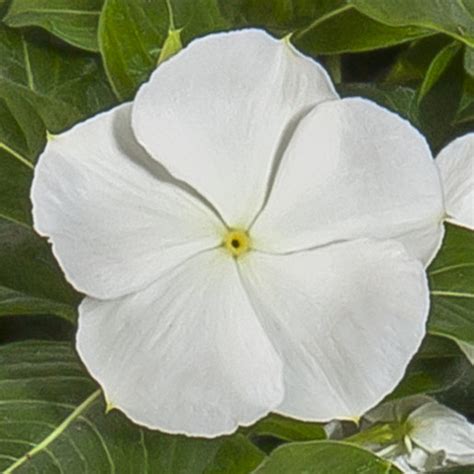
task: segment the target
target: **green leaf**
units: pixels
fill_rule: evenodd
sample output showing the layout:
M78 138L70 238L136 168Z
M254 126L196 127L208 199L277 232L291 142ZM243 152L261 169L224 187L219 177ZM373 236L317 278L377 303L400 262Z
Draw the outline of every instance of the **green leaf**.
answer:
M423 38L412 43L398 55L391 67L385 78L386 82L397 84L407 84L423 80L430 65L434 58L442 48L449 44L450 39L443 35L436 35L425 38Z
M0 316L31 314L53 314L73 322L76 314L75 308L80 298L65 280L51 252L49 245L29 228L0 218Z
M0 346L0 430L2 434L0 442L0 470L5 474L16 472L30 472L80 474L85 472L98 473L138 473L145 472L165 474L185 473L190 474L245 474L253 470L263 459L263 455L244 437L240 435L209 440L166 435L159 432L146 430L130 422L118 410L105 415L105 407L100 393L95 384L84 372L74 353L68 345L59 343L35 342L26 342Z
M431 295L431 311L428 329L431 334L446 337L460 343L470 346L474 345L474 232L460 227L447 225L446 235L440 252L429 268L428 273L430 281Z
M418 91L418 102L420 102L439 80L459 51L461 46L458 42L454 42L441 49L437 55L435 56L427 70L423 81Z
M407 87L388 84L356 83L344 83L337 86L338 91L343 97L356 96L361 96L369 99L409 120L413 125L419 127L419 121L418 110L416 100L416 93L414 89Z
M118 97L123 100L132 97L138 88L149 76L156 66L163 48L169 45L170 32L180 31L180 40L185 45L194 38L215 31L226 29L230 26L219 11L216 0L198 0L191 2L182 2L175 0L138 0L131 2L127 0L106 0L100 19L99 28L99 38L100 48L109 79Z
M355 10L349 5L345 5L315 20L305 28L295 33L291 40L297 48L311 55L366 51L391 46L429 35L430 31L414 27L390 27L371 19Z
M99 51L97 33L99 17L102 6L104 0L13 0L4 21L10 27L24 27L39 26L72 45L90 51Z
M17 94L13 95L7 90L0 90L0 217L16 222L29 224L31 220L29 192L32 176L33 165L40 150L44 147L46 135L44 124L32 106L27 101Z
M472 76L474 76L474 48L468 47L466 46L464 54L464 67L467 73L471 75Z
M50 131L57 132L69 127L76 122L92 115L103 109L111 106L115 100L99 61L96 56L79 51L54 46L39 32L27 35L19 31L0 25L0 55L2 59L0 66L0 89L6 91L12 96L19 95L37 111Z
M293 443L282 446L273 451L270 455L254 473L259 474L346 474L350 473L383 474L395 474L401 472L388 462L365 450L347 443L332 441L311 441L313 442Z
M415 26L426 29L447 34L474 47L474 0L453 0L439 1L434 4L433 0L349 0L360 12L378 21L391 26Z
M286 441L296 441L319 440L325 439L326 435L322 425L317 423L305 422L289 418L276 414L271 414L248 429L250 436L273 436Z

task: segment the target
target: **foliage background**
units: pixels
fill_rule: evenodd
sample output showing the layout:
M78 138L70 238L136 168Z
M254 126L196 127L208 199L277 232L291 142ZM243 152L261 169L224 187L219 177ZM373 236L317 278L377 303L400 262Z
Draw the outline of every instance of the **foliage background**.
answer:
M56 134L81 120L131 98L159 62L196 37L207 33L245 27L262 27L279 37L290 34L293 45L325 64L342 96L363 95L406 117L427 136L434 155L453 138L474 129L474 0L10 0L0 0L0 235L0 468L3 472L50 473L248 473L255 469L260 473L397 473L394 467L357 446L326 440L321 426L272 416L234 435L213 440L191 439L148 431L128 422L119 411L106 414L102 396L79 362L74 352L76 307L81 298L64 279L47 243L31 230L29 189L36 160L43 147L48 133ZM432 295L429 334L392 398L418 393L428 393L472 419L474 407L474 233L449 225L442 251L429 269ZM449 472L474 472L474 466Z

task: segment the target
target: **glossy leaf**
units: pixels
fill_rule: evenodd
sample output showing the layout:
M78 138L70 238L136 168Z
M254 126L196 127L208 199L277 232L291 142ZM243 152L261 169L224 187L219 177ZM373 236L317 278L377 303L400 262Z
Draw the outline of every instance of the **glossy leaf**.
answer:
M429 323L429 333L449 338L455 341L474 346L474 232L464 228L448 225L443 247L429 269L429 273L431 292L431 311Z
M100 20L99 32L100 48L108 75L116 93L122 99L131 98L140 84L144 82L156 67L167 38L179 31L181 41L185 45L194 38L211 32L226 29L230 26L220 13L216 0L197 0L193 2L183 2L175 0L138 0L131 2L127 0L106 0Z
M282 446L273 451L270 455L254 473L259 474L344 474L351 473L392 474L401 472L388 462L361 448L346 443L333 441L312 441L314 442L294 443Z
M434 31L445 33L474 47L474 0L446 0L442 1L424 0L349 0L360 12L371 17L376 20L391 26L415 26Z
M19 31L0 25L0 54L2 58L0 65L0 88L12 95L19 95L33 107L42 118L49 131L57 132L69 127L74 123L112 105L115 100L99 61L96 56L68 49L59 48L51 44L43 34L27 35Z
M209 440L166 435L156 431L149 431L132 424L121 413L114 411L106 415L101 393L91 379L86 375L69 345L59 343L37 342L25 342L0 346L0 430L2 434L0 442L0 470L5 474L29 472L81 474L85 472L118 474L143 472L171 474L184 472L188 474L215 474L223 472L231 474L245 474L252 471L262 460L263 454L244 437L240 435Z
M99 17L102 6L104 0L13 0L3 22L12 27L22 27L39 26L72 45L89 51L99 51L97 33Z

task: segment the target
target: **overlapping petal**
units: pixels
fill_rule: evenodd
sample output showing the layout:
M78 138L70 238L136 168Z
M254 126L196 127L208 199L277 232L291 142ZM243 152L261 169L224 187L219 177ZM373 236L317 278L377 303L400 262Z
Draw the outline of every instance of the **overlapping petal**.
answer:
M454 223L474 230L474 133L470 133L459 138L450 143L440 152L435 161L440 171L443 184L446 206L446 212L450 220Z
M236 227L247 227L260 207L267 189L267 182L275 158L284 147L298 120L317 103L337 97L330 80L324 70L313 60L300 54L287 41L279 41L260 30L245 30L211 35L194 41L183 51L160 66L153 74L149 82L142 86L134 102L133 119L134 132L142 145L176 177L189 183L215 206L229 225Z
M50 140L36 167L32 190L33 211L35 227L38 232L49 237L56 256L71 283L82 292L98 298L111 298L120 296L143 287L155 279L164 271L202 250L220 245L224 227L215 214L200 201L171 182L167 173L135 142L130 125L131 105L127 104L95 117Z
M465 417L451 409L433 400L429 403L423 405L411 413L408 419L409 426L411 427L409 434L413 441L429 453L434 453L441 451L446 452L446 458L453 462L463 464L469 464L474 463L474 425L470 423Z
M441 222L444 212L440 179L427 144L423 136L405 120L372 102L359 98L351 98L320 104L300 122L285 153L267 204L251 230L257 248L275 252L285 252L305 249L335 241L365 237L385 239L401 237L411 254L427 262L439 248L443 230Z
M287 415L307 420L324 421L334 418L357 417L373 406L395 387L402 377L409 361L416 351L424 335L429 303L429 294L424 270L420 262L407 254L403 246L395 241L383 242L360 240L287 255L267 255L256 252L241 261L241 274L250 298L262 324L283 361L285 385L285 398L278 411Z
M281 362L258 321L240 282L234 260L219 249L201 253L163 276L145 290L113 301L102 301L86 298L80 308L77 348L87 368L103 387L109 402L122 410L137 423L169 432L203 436L216 436L234 431L238 426L252 423L276 407L281 401L283 395Z

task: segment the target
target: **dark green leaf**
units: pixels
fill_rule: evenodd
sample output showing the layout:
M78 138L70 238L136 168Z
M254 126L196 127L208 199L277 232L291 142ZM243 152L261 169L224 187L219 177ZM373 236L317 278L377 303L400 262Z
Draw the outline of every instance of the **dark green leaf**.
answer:
M305 422L293 419L287 418L283 416L275 414L271 414L248 429L251 436L255 435L262 436L273 436L286 441L301 441L325 439L326 435L322 425L317 423Z
M456 342L474 346L474 232L460 227L448 225L444 242L441 250L429 269L428 273L430 281L431 295L431 311L429 323L429 333L449 338Z
M310 55L366 51L391 46L402 43L431 34L428 30L412 27L389 27L371 19L347 5L317 19L305 28L295 33L291 40L298 48Z
M44 124L32 106L18 94L14 95L5 90L0 90L0 217L17 222L29 224L31 220L29 190L33 172L33 164L39 152L44 146L46 135Z
M433 59L427 70L423 81L418 91L418 101L421 101L440 79L447 69L452 61L460 50L461 46L459 43L455 42L446 46L442 49L439 52Z
M4 20L6 24L12 27L20 27L39 26L72 45L89 51L98 51L98 40L97 36L98 22L103 0L13 0Z
M474 47L474 0L389 0L348 0L361 12L380 22L393 26L415 26L447 34Z
M78 51L56 47L49 43L47 38L37 33L33 36L0 25L0 55L2 59L0 66L0 88L13 96L19 95L28 102L39 114L50 131L57 132L84 118L112 105L115 100L99 61L95 56Z
M75 307L79 300L79 296L66 282L51 252L49 245L26 226L8 221L0 218L0 316L30 314L52 314L62 317L71 321L75 321Z
M343 97L354 96L360 96L365 97L392 111L397 113L408 120L415 126L419 127L419 121L415 90L408 87L400 86L389 84L355 83L346 83L338 85L338 91Z
M390 464L390 463L363 449L346 443L333 441L314 441L310 442L286 444L276 449L272 453L255 472L259 474L344 474L350 473L383 474L393 474L401 472Z
M440 50L449 44L450 39L443 35L436 35L425 38L423 38L412 43L398 55L397 59L392 65L385 79L386 82L397 84L407 84L423 80L430 65L435 56L439 53Z
M211 32L225 29L229 27L228 23L222 16L217 5L217 0L197 0L193 2L182 2L174 0L137 0L132 2L127 0L106 0L100 20L99 33L100 47L108 75L116 93L121 99L131 98L140 84L144 82L157 65L164 44L170 33L180 29L181 40L184 45L194 38Z
M106 415L100 392L93 381L85 374L74 353L68 345L49 342L27 342L0 346L0 430L2 434L0 442L0 469L4 474L27 472L81 474L85 472L98 473L140 473L144 472L166 474L186 473L191 474L245 474L253 470L263 459L263 455L244 437L240 435L209 440L166 435L156 431L149 431L134 425L116 410Z
M474 76L474 48L466 46L464 54L464 65L466 72L472 76Z

